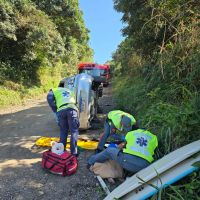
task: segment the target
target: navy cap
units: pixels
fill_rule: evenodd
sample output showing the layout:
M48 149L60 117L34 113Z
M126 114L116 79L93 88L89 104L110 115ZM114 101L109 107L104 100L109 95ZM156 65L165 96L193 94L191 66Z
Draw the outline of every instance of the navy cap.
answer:
M122 131L128 132L132 130L131 121L132 120L128 117L124 115L123 117L122 115L121 123L122 127Z

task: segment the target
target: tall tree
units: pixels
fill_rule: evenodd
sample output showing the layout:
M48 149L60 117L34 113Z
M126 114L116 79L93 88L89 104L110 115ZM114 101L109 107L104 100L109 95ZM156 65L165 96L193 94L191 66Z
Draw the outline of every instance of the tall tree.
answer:
M0 58L0 62L6 64L1 64L1 76L16 81L23 82L30 83L37 82L37 69L42 66L48 65L53 67L55 59L60 59L64 56L65 52L63 41L59 33L57 32L56 27L46 15L41 11L36 9L36 8L32 3L27 0L15 1L8 1L0 0L1 19L0 26L1 39L0 46L1 51Z
M39 9L43 10L52 20L56 25L58 30L62 37L65 43L65 47L67 51L71 51L78 55L77 59L84 59L85 55L86 57L90 57L92 56L92 52L88 45L89 37L88 33L89 33L88 29L85 26L83 19L82 13L79 8L79 5L78 0L61 0L57 1L53 0L31 0L35 2ZM66 58L70 59L69 58L74 55L71 55Z

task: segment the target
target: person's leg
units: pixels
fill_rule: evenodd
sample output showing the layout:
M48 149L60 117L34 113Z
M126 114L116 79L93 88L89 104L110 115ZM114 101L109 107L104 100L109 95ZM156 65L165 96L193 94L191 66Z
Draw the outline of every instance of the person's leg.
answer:
M125 141L125 136L123 134L117 133L114 133L110 134L110 136L111 137L115 140L123 142Z
M66 147L67 139L69 127L68 128L67 117L67 113L65 109L58 112L58 119L59 123L58 124L60 128L60 142L63 143L65 149Z
M149 162L144 159L137 156L132 155L123 153L120 149L116 148L108 148L103 151L95 155L91 156L88 160L88 164L90 165L94 165L95 162L99 162L102 163L109 159L112 160L116 161L121 167L129 172L135 173L148 166L149 164Z
M70 143L70 148L71 154L77 155L78 153L77 148L77 144L79 132L78 129L80 124L79 121L78 117L78 113L77 111L73 109L69 109L68 112L68 121L69 129L71 134Z
M117 161L119 159L117 158L120 150L121 149L115 148L110 147L99 153L91 156L88 160L88 164L91 165L92 165L96 162L100 162L101 163L106 162L104 161L111 159L109 160L113 160Z
M148 166L149 166L150 163L144 159L140 157L128 154L121 152L119 153L119 157L120 161L119 162L122 167L129 172L135 173Z
M107 140L107 139L110 135L110 127L109 123L105 121L104 126L104 132L102 136L101 136L98 144L97 149L102 150L104 149L104 146Z

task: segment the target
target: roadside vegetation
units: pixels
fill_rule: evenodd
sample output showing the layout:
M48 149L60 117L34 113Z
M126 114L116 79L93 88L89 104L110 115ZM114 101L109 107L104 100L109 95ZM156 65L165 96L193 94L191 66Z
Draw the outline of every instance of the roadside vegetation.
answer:
M0 107L20 104L28 98L34 98L39 96L43 93L48 91L50 87L57 86L61 78L68 76L76 72L76 67L78 62L92 59L93 52L88 45L89 36L88 35L88 31L84 24L82 13L79 8L78 0L63 0L59 1L49 0L42 0L38 1L34 0L0 0Z
M198 0L150 0L146 1L126 0L113 0L115 9L123 14L122 20L125 25L122 31L125 38L119 45L110 63L113 71L113 79L114 95L117 101L118 108L131 113L140 121L141 125L156 134L159 140L157 159L174 150L193 141L200 139L200 5ZM88 45L89 38L88 31L83 21L82 13L79 8L78 0L0 0L0 107L22 104L27 98L35 98L45 93L53 86L57 86L60 79L76 72L77 63L81 61L92 61L93 51ZM177 184L163 191L161 195L162 199L199 199L200 189L200 176L198 172L191 175Z
M184 145L196 140L200 139L200 33L200 4L193 0L189 1L185 0L164 0L158 1L156 0L144 1L114 0L115 9L123 14L122 21L126 24L122 31L125 38L118 47L111 62L114 75L114 94L117 100L118 107L135 115L137 119L141 120L141 126L145 127L157 135L159 139L159 145L158 158ZM162 194L164 199L197 199L200 192L200 178L199 173L193 175L181 182L182 186L175 186L176 190L168 189ZM190 192L190 194L186 193L184 189Z

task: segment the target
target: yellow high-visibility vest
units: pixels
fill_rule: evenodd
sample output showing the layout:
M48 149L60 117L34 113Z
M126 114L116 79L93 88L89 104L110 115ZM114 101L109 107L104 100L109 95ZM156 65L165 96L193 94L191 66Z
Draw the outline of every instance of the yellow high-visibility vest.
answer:
M52 89L55 99L57 108L57 112L63 109L68 108L72 108L78 110L78 109L75 104L76 102L74 93L70 90L66 88L59 87L57 88Z
M159 145L158 144L157 136L146 130L140 129L138 129L127 133L126 137L125 137L127 144L126 143L126 148L123 149L123 152L126 153L138 156L139 157L143 158L151 163L154 159L153 158L155 148Z
M124 116L124 115L130 118L131 120L131 126L136 124L136 121L134 117L128 113L124 112L120 110L113 110L115 111L110 111L108 114L108 119L110 119L116 128L117 129L120 131L122 131L121 120L122 116Z

